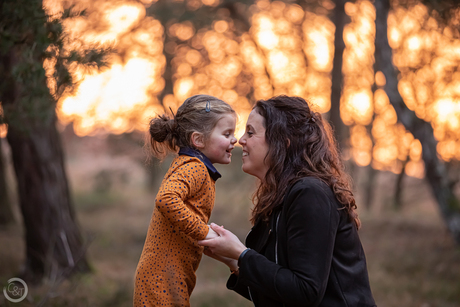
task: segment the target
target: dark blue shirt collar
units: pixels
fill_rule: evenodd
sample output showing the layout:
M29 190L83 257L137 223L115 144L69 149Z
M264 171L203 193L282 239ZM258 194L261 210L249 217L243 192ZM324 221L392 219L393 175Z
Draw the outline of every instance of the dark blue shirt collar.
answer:
M181 148L180 147L179 154L180 155L185 155L198 158L201 161L205 164L211 177L211 178L215 181L222 176L221 175L213 165L209 159L208 157L207 157L202 153L198 150L192 148L187 147Z

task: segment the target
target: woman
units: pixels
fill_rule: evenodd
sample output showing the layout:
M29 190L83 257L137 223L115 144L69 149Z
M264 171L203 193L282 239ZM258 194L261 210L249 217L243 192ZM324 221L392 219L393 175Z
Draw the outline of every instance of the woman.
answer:
M206 254L228 265L232 273L226 286L249 299L257 306L375 306L369 283L364 252L357 231L361 224L355 211L356 206L350 185L350 180L344 171L329 124L319 114L312 111L306 101L298 97L278 96L265 101L259 100L248 118L245 134L239 141L243 149L243 171L258 178L260 183L254 197L254 207L251 220L254 226L246 239L246 246L234 235L222 227L212 224L211 226L221 237L200 241L200 245L207 246Z

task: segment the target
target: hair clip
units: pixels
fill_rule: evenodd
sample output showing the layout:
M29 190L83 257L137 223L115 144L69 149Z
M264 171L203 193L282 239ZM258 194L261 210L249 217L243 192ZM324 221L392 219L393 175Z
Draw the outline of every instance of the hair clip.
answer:
M205 111L208 113L211 111L211 104L209 100L207 100L206 105Z
M315 123L315 118L313 116L309 119L314 123Z

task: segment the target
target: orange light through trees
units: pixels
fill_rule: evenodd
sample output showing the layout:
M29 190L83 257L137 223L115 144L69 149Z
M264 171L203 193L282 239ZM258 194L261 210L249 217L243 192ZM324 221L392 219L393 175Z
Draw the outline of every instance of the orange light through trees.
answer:
M227 9L220 9L209 24L200 28L190 21L173 20L165 25L146 15L144 7L156 1L145 0L140 2L122 1L99 1L90 6L88 19L77 18L65 24L69 48L82 48L96 44L107 44L115 47L119 52L111 57L111 66L98 73L86 71L78 67L70 67L79 85L74 93L67 93L59 100L57 112L61 123L73 123L77 135L95 134L100 132L121 133L136 129L145 131L147 119L170 108L174 111L188 96L200 93L213 95L229 102L240 114L237 134L241 135L253 101L282 94L303 96L314 103L316 110L325 113L330 109L332 59L334 51L334 23L327 17L334 4L329 0L322 1L323 7L312 12L306 11L298 5L277 1L259 0L245 9L251 13L250 27L241 34ZM390 44L394 51L393 61L400 72L399 90L407 106L419 117L432 124L438 144L438 152L444 160L460 159L460 73L455 71L460 64L460 41L452 27L441 27L422 4L416 3L408 7L395 6L388 17L388 34ZM345 9L351 20L344 30L345 50L343 60L344 86L341 101L341 115L344 123L350 126L351 155L358 165L371 165L375 168L400 172L405 164L405 172L412 176L423 177L420 143L398 123L396 113L383 90L386 80L382 73L373 71L375 27L375 10L371 1L359 0L345 5ZM218 6L219 0L195 0L183 4L192 11L204 6ZM165 87L164 73L169 64L172 92L167 95L159 96ZM44 5L55 14L62 10L62 1L46 0ZM82 0L78 3L83 7L90 4ZM167 64L165 54L171 59Z

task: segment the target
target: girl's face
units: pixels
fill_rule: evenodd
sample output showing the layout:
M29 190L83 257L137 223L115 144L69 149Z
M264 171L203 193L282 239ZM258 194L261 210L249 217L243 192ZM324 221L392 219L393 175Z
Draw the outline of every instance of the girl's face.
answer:
M262 180L264 179L269 167L268 163L265 159L268 152L268 145L265 138L265 120L256 110L252 110L248 118L246 126L245 134L240 138L239 142L242 146L243 150L243 155L242 159L243 161L242 170L247 173L256 177Z
M200 149L203 154L213 163L228 164L231 162L232 151L237 140L234 135L236 123L236 116L233 114L225 114L217 123L206 141L204 148Z

